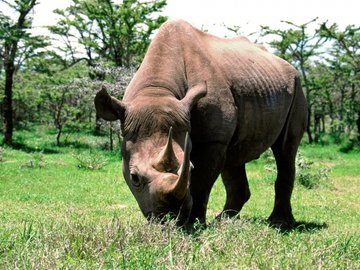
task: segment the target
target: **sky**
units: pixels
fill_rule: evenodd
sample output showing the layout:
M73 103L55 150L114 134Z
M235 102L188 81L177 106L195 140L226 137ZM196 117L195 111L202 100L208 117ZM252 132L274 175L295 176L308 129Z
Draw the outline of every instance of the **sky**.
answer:
M360 0L299 0L295 1L289 0L223 0L219 1L193 0L184 0L180 1L172 0L168 0L167 12L169 17L176 18L182 18L199 27L202 26L214 34L222 35L225 27L218 27L224 24L230 26L235 25L239 25L244 34L259 30L260 25L268 25L273 28L283 28L287 26L280 20L290 21L299 24L305 23L319 16L319 22L329 20L329 22L335 22L344 27L350 24L360 25Z
M163 13L171 19L184 19L199 28L204 29L213 34L221 36L231 36L234 34L226 30L223 25L232 26L241 26L241 32L246 35L260 29L260 25L267 25L273 28L285 28L287 24L281 23L281 20L289 21L299 24L305 23L317 17L319 23L327 20L331 23L337 22L341 28L351 24L360 25L360 0L299 0L295 1L289 0L186 0L167 0L167 5ZM56 8L64 8L70 4L72 0L40 0L40 4L35 7L34 24L40 33L42 31L42 26L50 25L55 23L55 15L51 12Z

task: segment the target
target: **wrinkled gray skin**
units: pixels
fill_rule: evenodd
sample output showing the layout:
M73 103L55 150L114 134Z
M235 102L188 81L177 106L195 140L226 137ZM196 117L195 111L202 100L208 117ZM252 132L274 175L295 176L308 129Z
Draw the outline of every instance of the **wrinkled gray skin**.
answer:
M307 105L300 84L297 72L290 64L266 51L263 47L255 45L243 37L231 39L223 39L201 32L184 21L178 20L165 23L154 38L140 67L129 85L121 102L102 89L95 98L95 106L100 117L112 121L120 119L122 126L123 142L122 146L123 164L123 174L145 217L161 217L169 213L178 218L179 224L191 224L196 220L205 223L207 203L211 189L220 173L226 189L226 201L221 216L233 216L239 213L244 204L251 196L245 170L245 163L257 158L270 146L275 156L278 171L275 186L275 198L274 207L269 219L271 223L286 227L292 226L295 221L292 214L290 199L293 188L295 172L295 158L298 147L307 123Z

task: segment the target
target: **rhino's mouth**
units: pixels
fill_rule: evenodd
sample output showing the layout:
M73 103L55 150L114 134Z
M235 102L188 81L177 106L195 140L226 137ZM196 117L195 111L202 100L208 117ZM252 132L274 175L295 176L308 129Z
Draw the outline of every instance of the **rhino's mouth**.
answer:
M184 199L179 201L173 196L169 196L166 201L162 201L161 203L155 210L147 212L145 216L149 222L154 221L163 224L170 220L175 220L177 225L180 226L185 225L188 221L190 214L192 206L192 200L190 195L188 194Z
M159 213L149 212L145 215L148 221L151 222L153 221L158 222L161 224L163 224L170 220L178 219L178 217L179 215L174 213L171 211L167 212L161 212Z
M162 223L168 220L178 219L179 213L181 209L182 203L180 203L177 201L175 202L169 202L165 205L157 207L155 211L151 212L148 216L148 218L156 220L161 222Z

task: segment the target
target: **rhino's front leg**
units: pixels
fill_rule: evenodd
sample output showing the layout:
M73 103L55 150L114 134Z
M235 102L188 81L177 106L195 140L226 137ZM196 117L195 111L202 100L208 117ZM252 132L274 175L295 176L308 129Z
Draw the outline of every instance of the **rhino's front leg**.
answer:
M224 217L233 217L237 215L240 211L245 203L249 200L250 196L250 191L245 168L245 163L240 166L231 166L225 167L222 172L222 179L225 187L226 193L226 202L223 211L217 217L218 219Z
M191 160L194 166L191 177L190 190L192 198L193 204L189 220L189 223L192 224L198 221L203 224L206 224L206 213L209 196L213 185L219 175L224 162L225 150L224 144L216 143L207 143L205 144L195 144L191 156Z

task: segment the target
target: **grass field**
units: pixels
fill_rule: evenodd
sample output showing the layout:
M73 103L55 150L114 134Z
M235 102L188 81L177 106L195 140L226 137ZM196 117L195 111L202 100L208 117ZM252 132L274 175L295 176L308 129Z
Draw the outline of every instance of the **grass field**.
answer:
M219 223L211 223L216 214L222 209L225 197L221 181L217 181L212 192L208 209L208 228L192 234L177 229L172 222L161 225L147 222L142 216L136 203L122 177L119 153L102 150L101 146L105 144L106 138L83 134L70 135L63 147L58 148L53 145L54 134L38 129L14 134L19 149L4 148L0 153L0 269L360 269L360 152L352 152L345 154L338 151L338 146L311 146L305 145L301 147L301 159L306 161L309 168L299 169L306 177L312 179L314 185L306 187L297 181L293 195L293 212L300 226L290 231L282 231L269 227L266 220L272 209L274 173L271 158L263 157L249 164L247 168L252 194L250 201L246 204L239 219L225 220Z

